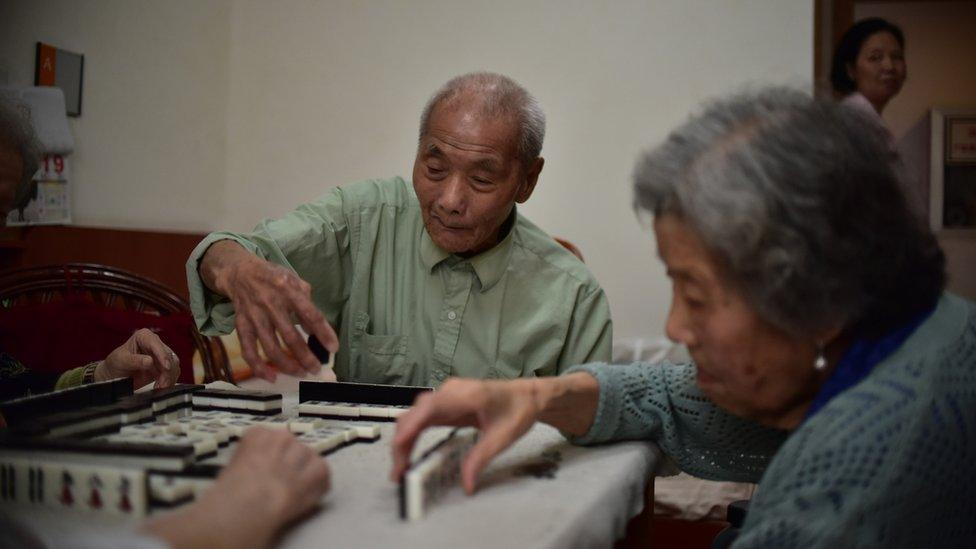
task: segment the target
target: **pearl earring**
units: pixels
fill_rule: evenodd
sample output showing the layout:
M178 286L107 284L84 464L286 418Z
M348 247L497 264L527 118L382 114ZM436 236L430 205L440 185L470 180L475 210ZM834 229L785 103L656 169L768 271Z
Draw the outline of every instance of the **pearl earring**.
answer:
M817 349L817 354L813 365L816 371L822 371L826 369L827 365L827 360L824 353L824 344L818 344Z

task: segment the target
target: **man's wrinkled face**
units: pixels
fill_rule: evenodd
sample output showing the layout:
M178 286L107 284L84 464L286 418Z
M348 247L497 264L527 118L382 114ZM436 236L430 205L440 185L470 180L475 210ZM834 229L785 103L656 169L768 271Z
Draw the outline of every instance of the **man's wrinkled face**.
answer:
M5 226L8 215L16 198L19 185L21 184L23 168L23 162L20 154L7 147L0 145L0 227Z
M448 252L469 257L482 252L498 243L501 229L516 203L522 203L531 195L544 161L540 157L527 169L520 163L517 152L518 125L515 116L487 117L480 112L477 98L462 98L448 105L442 104L435 107L429 118L427 132L420 140L413 170L413 185L419 201L426 230L436 245Z

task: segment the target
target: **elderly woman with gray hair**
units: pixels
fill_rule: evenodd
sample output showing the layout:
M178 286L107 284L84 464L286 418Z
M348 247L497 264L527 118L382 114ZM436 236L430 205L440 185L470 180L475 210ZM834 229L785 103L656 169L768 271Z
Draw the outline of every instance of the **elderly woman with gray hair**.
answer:
M775 89L718 102L683 125L638 162L635 174L635 207L652 214L659 253L673 284L673 300L666 327L669 337L688 346L693 364L580 365L560 377L503 381L450 380L436 393L423 396L398 423L394 446L394 479L405 470L413 443L424 427L434 424L476 425L482 435L462 465L462 483L470 494L484 465L540 420L556 427L581 444L651 438L688 473L711 479L760 482L736 547L889 546L972 546L976 529L976 306L944 291L944 258L933 235L913 216L886 159L885 142L856 113L794 91Z

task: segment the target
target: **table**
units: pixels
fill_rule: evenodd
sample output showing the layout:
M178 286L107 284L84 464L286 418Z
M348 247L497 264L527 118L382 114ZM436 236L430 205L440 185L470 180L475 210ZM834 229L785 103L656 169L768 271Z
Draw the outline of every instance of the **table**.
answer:
M522 547L545 548L608 547L624 535L629 519L640 513L645 503L645 489L660 459L660 450L651 442L627 442L591 447L578 447L570 444L552 427L538 423L524 437L494 460L484 473L477 494L467 497L460 488L447 493L421 522L408 523L399 519L397 485L386 479L392 462L389 448L395 425L389 422L381 427L382 439L370 444L353 444L327 456L333 475L332 490L324 497L320 510L288 531L279 539L281 548L330 547L398 547L411 548L458 547ZM39 529L130 529L134 527L115 518L43 513L16 513L17 517ZM447 427L427 430L419 441L418 451L446 434ZM295 397L286 395L285 408L295 407Z
M422 521L407 524L398 518L397 486L386 479L391 463L388 445L393 433L392 425L383 429L380 453L365 445L354 445L328 458L335 474L332 495L326 498L323 511L284 536L282 547L334 546L339 547L373 547L392 546L410 548L453 547L531 547L544 548L607 547L624 534L628 521L643 509L645 488L659 460L659 450L649 442L628 442L589 448L572 446L551 426L537 424L529 433L487 467L475 496L467 497L459 487L442 498ZM422 443L444 432L435 430L424 435Z

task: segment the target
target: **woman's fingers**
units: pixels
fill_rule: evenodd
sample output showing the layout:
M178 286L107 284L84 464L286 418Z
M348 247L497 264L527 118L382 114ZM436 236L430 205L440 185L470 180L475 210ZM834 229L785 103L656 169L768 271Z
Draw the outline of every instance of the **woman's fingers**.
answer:
M527 431L536 420L531 394L512 383L449 379L437 392L421 395L411 409L398 420L392 447L393 465L390 475L391 480L398 481L409 466L411 453L417 439L425 428L432 425L475 426L480 429L479 439L462 464L462 483L469 494L474 492L478 477L490 461Z
M165 345L158 335L147 329L140 329L133 334L132 338L136 345L137 351L142 353L147 354L153 358L154 362L153 366L160 370L169 370L173 360L176 356L169 347Z
M409 411L398 419L393 442L391 446L394 463L390 473L391 480L398 481L409 465L410 455L416 440L426 427L434 425L475 425L477 409L472 400L462 397L463 389L459 390L458 383L479 383L475 381L461 382L449 379L437 392L421 394Z
M477 443L473 446L464 460L461 467L461 479L463 487L468 494L473 494L476 489L479 476L486 466L500 453L508 447L527 431L527 428L520 428L518 424L510 422L490 424L480 431Z

